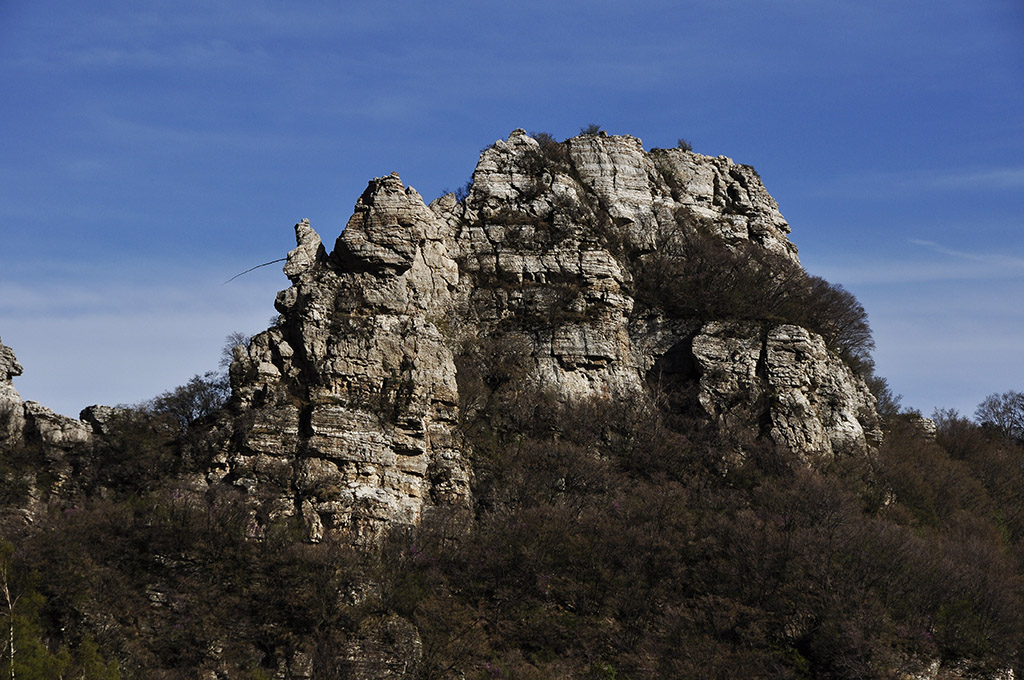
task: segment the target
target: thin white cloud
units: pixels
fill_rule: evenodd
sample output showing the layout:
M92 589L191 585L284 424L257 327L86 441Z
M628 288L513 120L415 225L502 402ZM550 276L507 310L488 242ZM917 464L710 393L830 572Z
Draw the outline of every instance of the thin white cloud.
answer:
M1014 167L1000 168L959 173L940 174L933 176L930 180L931 188L936 190L963 189L977 190L982 189L996 190L1017 189L1024 189L1024 168Z
M0 320L13 321L51 316L120 314L159 309L166 313L194 313L229 309L234 306L248 304L255 296L262 296L264 302L272 303L277 290L288 285L278 268L268 267L226 284L225 267L204 271L190 271L164 265L155 265L146 270L124 270L115 275L104 275L93 268L83 267L76 271L54 271L47 280L21 280L0 278Z
M63 70L131 66L144 67L192 67L208 69L241 64L252 65L253 59L266 56L264 49L255 45L281 45L298 52L314 36L340 37L344 34L373 27L384 30L399 17L377 6L330 7L297 9L291 5L253 0L244 5L232 2L219 3L181 2L161 8L149 3L120 7L112 11L90 9L70 12L64 21L75 26L74 39L47 43L54 32L50 24L28 18L18 27L22 35L47 48L13 52L3 62L4 69L45 69L48 76Z
M811 256L802 252L804 265L810 272L846 286L867 285L905 285L947 282L967 283L976 282L980 285L990 282L1024 278L1024 257L1012 254L975 251L945 246L933 240L913 238L905 241L911 248L901 248L898 243L888 244L885 251L872 255L864 250L851 254L836 250Z
M266 328L270 315L262 305L214 312L209 310L170 313L162 309L141 309L119 314L92 314L84 318L38 317L3 332L3 342L14 350L25 372L13 382L23 398L38 401L58 412L75 417L84 406L96 403L114 404L138 402L183 383L193 375L216 369L225 337L233 331L257 332Z
M930 240L914 239L909 239L910 243L925 247L937 253L972 262L980 263L998 270L1005 270L1011 272L1019 271L1024 272L1024 258L1009 255L988 253L977 253L949 248Z
M243 47L223 38L163 44L104 44L59 46L52 50L40 51L5 60L2 65L7 71L44 72L51 79L55 74L70 73L136 70L145 71L230 71L267 69L270 63L266 50L260 47Z
M1022 274L1021 268L991 267L980 261L951 263L911 261L888 258L883 260L856 262L820 262L809 268L813 273L833 282L846 286L915 284L946 281L954 282L981 281L1016 278Z
M938 290L928 286L917 289L904 296L870 295L861 298L868 308L876 346L874 356L879 374L885 377L896 392L904 394L904 405L917 408L928 414L935 408L954 408L969 416L986 395L1024 386L1024 363L1017 360L1021 349L1021 330L1024 323L1020 310L1011 300L1020 299L1011 292L1005 297L985 295L984 291L957 291L954 286ZM999 299L1006 301L1003 309L998 308Z
M855 197L859 199L889 199L911 194L941 192L945 193L962 191L974 194L981 192L999 192L1024 189L1024 167L1003 167L951 172L910 170L904 171L883 171L835 177L824 181L805 185L808 195L816 197Z
M243 68L259 68L268 56L263 48L245 48L223 39L212 39L206 41L181 43L162 47L122 47L94 46L79 50L71 50L49 56L56 61L62 62L65 67L97 68L189 69L209 70Z
M265 126L251 130L238 130L225 127L213 128L182 124L168 124L160 122L150 122L102 112L95 112L90 117L97 131L124 144L130 144L147 148L158 148L162 145L172 148L206 148L231 149L248 152L258 149L262 152L269 150L290 152L319 147L329 144L334 141L325 135L311 134L306 131L294 131L278 129L269 129Z

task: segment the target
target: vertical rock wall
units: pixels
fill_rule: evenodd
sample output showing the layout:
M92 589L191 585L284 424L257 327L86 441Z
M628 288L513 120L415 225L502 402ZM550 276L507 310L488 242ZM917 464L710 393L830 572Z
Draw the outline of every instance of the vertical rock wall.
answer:
M21 398L13 384L13 378L22 374L22 366L18 363L13 350L0 342L0 443L5 443L14 438L19 438L24 428L24 418L22 402Z
M296 225L298 247L290 253L285 270L293 285L277 297L281 323L254 338L245 354L238 355L231 369L240 425L238 445L224 471L233 483L274 490L283 509L291 505L302 512L312 539L333 528L361 540L375 536L386 522L416 523L429 507L463 508L468 502L468 477L454 434L457 400L453 355L439 326L451 306L451 290L458 282L458 270L447 249L445 229L414 190L405 188L395 174L372 182L357 204L355 211L329 257L307 221Z
M646 152L637 138L587 135L544 146L519 129L482 152L469 194L461 203L450 194L428 205L395 174L371 181L329 254L307 221L296 225L297 244L284 269L293 285L278 295L279 324L256 336L232 366L236 434L216 476L261 494L281 511L302 513L311 539L333 529L366 540L391 521L413 523L435 508L465 508L469 501L469 474L457 431L456 352L491 338L517 349L527 371L519 378L564 400L633 398L665 373L696 385L699 403L711 418L794 450L809 460L868 450L878 438L874 399L863 383L811 331L787 324L726 320L712 322L670 317L636 304L633 294L638 263L681 229L695 229L726 244L745 242L799 265L786 222L753 168L677 149Z

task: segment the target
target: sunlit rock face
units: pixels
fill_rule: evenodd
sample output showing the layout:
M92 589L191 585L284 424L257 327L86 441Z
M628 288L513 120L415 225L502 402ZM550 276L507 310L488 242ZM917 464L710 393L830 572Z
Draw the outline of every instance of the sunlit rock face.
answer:
M13 378L22 374L22 367L18 362L12 349L0 343L0 442L5 442L14 437L19 437L24 427L24 419L22 402L21 398L13 384Z
M643 399L659 381L690 384L697 405L713 420L792 450L813 465L819 459L867 452L879 439L874 399L861 380L812 332L791 324L673 317L638 300L635 282L647 257L682 230L694 230L727 244L745 243L799 265L787 224L753 168L679 149L645 151L640 140L629 136L582 135L559 144L517 130L482 152L468 194L460 201L451 193L428 204L396 174L371 180L330 253L307 221L295 225L297 244L283 269L293 285L278 295L279 322L237 350L232 368L232 434L210 478L242 487L282 513L301 515L311 541L334 531L364 542L392 523L415 523L431 512L468 509L470 468L459 434L458 356L493 342L515 355L521 386L545 391L559 401Z
M226 477L255 489L259 485L279 492L281 505L296 502L313 540L325 530L343 531L359 541L374 537L388 522L415 523L431 507L461 508L468 505L468 475L456 438L457 392L453 352L438 324L450 313L459 270L449 250L451 230L431 212L413 189L404 187L396 174L371 182L329 257L307 221L296 225L298 247L290 253L285 270L294 285L277 296L280 324L253 338L246 352L237 354L231 369L235 397L241 410L238 445L228 456Z
M712 322L704 325L693 341L693 354L700 368L699 399L706 411L727 426L744 427L760 419L759 434L768 436L772 441L798 453L810 463L840 455L862 453L879 443L881 437L875 399L862 380L858 379L846 365L831 355L821 337L799 326L758 324L749 322Z

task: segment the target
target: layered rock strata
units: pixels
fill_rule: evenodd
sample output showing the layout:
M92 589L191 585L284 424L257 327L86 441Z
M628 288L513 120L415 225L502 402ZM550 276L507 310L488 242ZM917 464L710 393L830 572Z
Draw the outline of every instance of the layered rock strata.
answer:
M726 321L706 323L692 341L692 353L699 368L699 399L706 412L727 427L744 428L762 418L759 433L803 457L810 464L842 454L859 454L880 443L881 436L873 397L864 382L828 351L821 337L799 326Z
M241 430L240 448L229 455L226 469L235 483L255 485L270 480L283 492L282 503L292 497L314 540L327 528L345 531L358 540L373 537L387 522L416 523L427 508L468 506L468 476L455 434L457 395L453 355L438 323L452 309L451 295L458 281L458 269L449 250L451 236L414 190L404 187L396 174L372 181L329 256L306 221L296 224L297 248L290 253L284 270L294 285L277 296L281 324L253 338L245 352L239 351L230 371L238 410L251 418Z
M461 202L451 193L428 204L395 174L371 181L330 253L306 220L295 225L297 244L283 269L293 285L278 295L279 323L237 350L231 370L237 433L214 476L249 489L277 489L274 501L285 511L302 513L311 539L333 530L367 539L391 521L415 523L428 511L469 505L469 470L459 442L456 353L498 338L524 369L517 379L566 401L594 398L625 399L646 394L652 383L668 379L696 384L699 404L713 420L796 451L810 463L842 453L863 453L878 441L876 402L864 384L811 330L783 323L675 318L636 300L635 281L646 257L685 229L731 244L745 242L798 266L788 225L754 170L723 157L709 157L678 149L645 151L637 138L588 135L544 145L519 129L482 152L467 196Z

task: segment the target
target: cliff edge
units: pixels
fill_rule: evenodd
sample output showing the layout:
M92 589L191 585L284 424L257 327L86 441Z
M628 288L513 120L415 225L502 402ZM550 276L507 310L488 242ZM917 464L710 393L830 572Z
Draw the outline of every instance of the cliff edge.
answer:
M518 130L483 151L464 198L449 194L428 204L395 174L372 180L329 253L307 220L295 225L297 244L283 268L293 285L276 297L280 321L237 352L231 370L235 434L220 460L217 479L251 488L269 481L281 505L303 514L312 537L333 529L362 537L375 535L389 521L414 523L433 507L469 507L470 466L459 436L460 401L471 374L493 389L501 380L550 394L556 402L648 400L657 389L681 390L714 421L793 451L810 465L842 455L865 455L881 438L875 400L865 384L821 334L798 324L771 306L809 286L779 208L751 167L678 149L644 151L640 140L630 136L583 135L559 143ZM771 299L764 305L730 307L727 298L760 292ZM702 278L701 270L719 267L743 273L731 279Z

